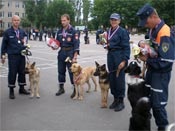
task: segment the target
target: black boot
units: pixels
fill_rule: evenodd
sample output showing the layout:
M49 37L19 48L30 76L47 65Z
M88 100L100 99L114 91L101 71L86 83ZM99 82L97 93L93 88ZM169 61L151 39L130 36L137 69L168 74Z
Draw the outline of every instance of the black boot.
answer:
M166 128L164 127L158 127L158 131L165 131Z
M29 95L31 93L29 92L28 91L24 89L24 86L20 86L19 93L20 94Z
M115 111L119 111L123 110L125 106L124 107L124 103L123 98L119 98L118 102L114 110Z
M73 92L70 97L71 98L73 98L74 97L76 92L75 91L75 85L73 91Z
M10 88L9 93L9 99L15 99L14 90L14 88Z
M59 87L59 89L57 93L56 92L56 96L58 96L65 93L64 86L64 84L60 84Z
M113 103L109 106L109 109L115 109L116 105L117 107L118 99L114 99Z

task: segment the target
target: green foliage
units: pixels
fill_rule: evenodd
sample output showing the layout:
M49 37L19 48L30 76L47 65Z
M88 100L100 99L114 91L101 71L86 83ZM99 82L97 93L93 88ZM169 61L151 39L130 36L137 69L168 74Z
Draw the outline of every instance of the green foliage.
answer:
M87 25L88 21L88 18L90 10L90 1L88 0L82 0L83 2L83 21L84 25Z
M46 4L47 0L39 0L36 4L34 9L35 11L35 22L36 26L38 29L42 29L43 21L45 18L45 14L46 12L45 11L47 3Z
M160 16L160 18L162 18L165 22L166 23L169 25L175 25L175 0L162 0L156 1L158 0L154 0L150 3L152 3L152 5L157 11Z
M74 13L73 9L72 4L67 2L68 1L62 0L55 0L47 5L47 0L37 0L35 4L35 1L33 0L26 0L25 3L26 7L25 10L27 15L27 19L30 21L31 25L32 26L37 27L35 28L41 29L45 27L49 27L53 28L59 26L60 26L60 19L61 15L66 13L70 15L72 22L74 22Z
M27 18L23 18L22 17L21 22L22 27L30 27L31 25L31 24L28 20Z
M23 2L25 2L25 11L27 15L27 19L31 22L31 26L33 22L34 24L35 18L35 14L34 16L35 12L34 8L35 6L35 2L31 0L27 0Z
M61 15L65 14L65 13L70 15L71 22L74 22L74 13L73 9L72 4L67 2L63 0L54 0L53 2L49 4L46 10L47 14L46 15L46 19L47 23L46 26L49 27L54 27L61 26L61 25L60 21Z
M137 12L144 4L149 3L154 7L156 8L161 18L163 18L167 24L171 25L175 23L174 19L175 19L174 11L175 7L175 3L174 0L94 0L94 6L91 17L92 16L94 18L92 22L97 25L93 26L96 27L98 27L98 25L104 25L104 27L108 27L109 25L109 18L111 14L115 12L120 14L122 18L121 25L123 26L127 25L129 27L137 27L138 23L138 18L136 15Z
M68 2L64 0L55 0L52 2L48 4L46 4L46 0L37 0L37 2L35 5L35 0L26 0L24 1L26 6L25 10L27 15L27 20L23 21L25 25L32 24L30 25L38 28L49 27L53 28L61 26L60 19L61 15L66 13L70 15L71 19L71 24L75 25L80 24L80 16L83 15L83 25L87 25L92 29L97 29L99 25L103 25L105 27L109 27L109 18L111 14L115 12L120 14L122 19L121 24L121 26L136 27L137 29L138 22L138 18L136 15L137 11L146 3L150 3L152 6L156 8L158 13L163 20L169 25L174 25L175 23L175 4L174 0L94 0L94 2L93 6L91 5L90 0L82 0L83 14L80 15L80 14L76 12L77 8L77 2L81 1L69 0L71 2ZM90 13L92 20L88 21L89 15ZM75 23L75 14L79 16L76 18L77 23Z

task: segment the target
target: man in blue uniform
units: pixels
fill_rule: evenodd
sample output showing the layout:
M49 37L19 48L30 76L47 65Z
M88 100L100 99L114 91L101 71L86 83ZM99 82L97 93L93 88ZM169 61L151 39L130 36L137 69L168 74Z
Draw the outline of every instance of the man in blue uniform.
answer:
M72 62L77 62L77 56L79 53L79 43L80 45L78 33L76 31L70 24L70 18L68 14L65 14L61 16L61 18L62 28L57 32L57 36L56 38L60 43L61 48L59 52L58 53L58 75L59 89L57 93L56 92L56 96L58 96L64 93L65 93L64 86L65 81L66 83L66 68L68 68L70 80L72 85L74 86L73 75L71 71L70 70L71 63L67 62L65 62L66 58L69 57L72 59ZM75 87L74 90L71 96L71 98L73 98L75 94Z
M124 67L127 66L128 60L130 57L130 50L129 37L128 33L125 29L120 26L119 26L121 19L120 20L120 15L116 13L112 13L110 17L110 22L111 26L107 33L107 47L108 51L107 56L107 61L109 72L110 87L112 95L114 96L114 100L112 104L111 104L109 108L112 109L114 109L116 111L120 111L124 109L124 105L125 89L125 78Z
M9 69L8 76L8 86L10 90L9 94L9 98L11 99L15 99L14 91L16 79L17 73L18 75L18 84L20 88L19 90L19 94L24 94L26 95L31 94L25 90L24 87L26 85L25 72L25 56L21 55L21 51L27 47L24 45L25 39L23 38L27 36L27 35L20 27L19 29L20 20L19 16L15 15L12 18L12 27L8 29L4 32L1 49L1 62L4 63L6 58L6 52L8 55L8 65Z
M144 26L150 29L149 34L150 41L152 42L152 45L158 54L158 58L151 58L147 56L140 55L140 59L143 61L146 61L148 67L146 75L146 82L151 86L150 95L151 106L153 111L153 115L155 118L156 125L158 126L158 131L164 131L168 123L167 113L165 107L167 105L168 97L168 87L171 76L171 72L173 64L172 60L174 59L175 42L173 41L173 37L170 31L170 30L169 26L165 24L163 20L160 19L158 14L156 10L148 4L145 4L137 13L138 18L139 16L139 26Z

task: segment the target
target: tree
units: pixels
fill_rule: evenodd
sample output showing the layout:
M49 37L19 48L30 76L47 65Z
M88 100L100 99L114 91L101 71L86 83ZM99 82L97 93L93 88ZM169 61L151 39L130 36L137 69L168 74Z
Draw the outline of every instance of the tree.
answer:
M27 16L28 21L31 23L31 26L34 26L35 16L35 9L34 11L35 6L35 2L32 0L28 0L24 1L25 3L25 12Z
M83 24L87 25L88 24L88 20L90 9L90 7L91 5L89 0L82 0L83 4Z
M175 8L175 4L174 0L158 0L160 1L154 0L113 0L94 0L94 5L92 13L93 21L96 24L95 27L98 27L98 25L104 25L104 27L110 26L109 25L109 20L110 14L115 12L120 14L122 19L121 24L123 26L127 25L129 27L137 27L138 23L138 18L136 15L137 12L144 4L149 3L154 7L156 8L161 18L163 18L167 24L171 25L175 24L175 20L174 22L175 16L175 11L174 13Z
M47 0L36 0L35 9L34 7L35 13L35 24L38 29L42 29L44 27L42 27L45 20L45 14L46 14L45 10L47 6Z
M160 16L165 22L166 23L169 25L175 25L175 10L174 12L175 8L175 1L173 0L160 0L158 1L154 0L150 3L152 3L153 7L155 7L157 11Z
M74 23L74 10L71 3L69 3L63 0L55 0L49 4L48 3L48 7L46 9L46 14L45 18L47 22L45 26L55 28L53 27L61 26L60 20L61 16L61 15L65 14L65 13L70 15L71 22Z
M81 14L82 4L82 0L69 0L69 1L73 6L75 14L75 19L76 25L80 25L81 23L81 18L82 12Z

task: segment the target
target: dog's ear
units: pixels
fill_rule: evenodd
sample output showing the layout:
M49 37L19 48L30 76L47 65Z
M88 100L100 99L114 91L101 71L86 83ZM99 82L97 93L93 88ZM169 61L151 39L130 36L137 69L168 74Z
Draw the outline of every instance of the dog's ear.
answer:
M33 62L31 66L33 69L35 66L35 62Z
M106 70L106 64L104 64L101 66L103 70Z
M80 73L82 71L82 67L80 66L78 66L78 72Z
M31 62L27 61L26 64L29 65L30 63Z
M99 67L99 63L95 61L96 66Z

